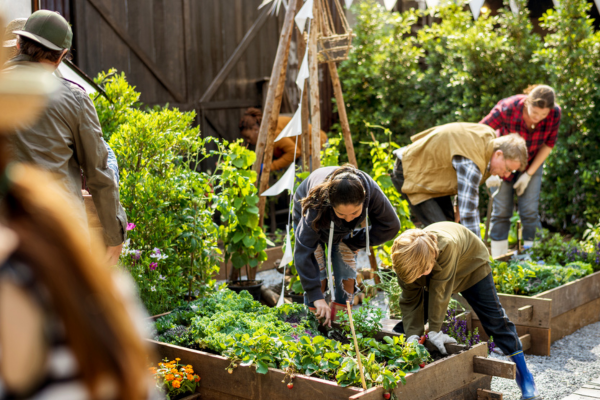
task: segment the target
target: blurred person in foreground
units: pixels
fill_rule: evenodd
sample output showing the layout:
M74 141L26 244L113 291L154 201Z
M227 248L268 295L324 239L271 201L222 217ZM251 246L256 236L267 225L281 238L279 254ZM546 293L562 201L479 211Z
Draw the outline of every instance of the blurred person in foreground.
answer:
M115 174L108 166L108 153L102 138L102 132L94 105L82 87L70 81L54 77L58 82L58 90L49 100L48 107L36 123L31 124L21 123L15 130L15 134L11 136L11 144L17 160L29 164L34 164L57 175L63 188L78 200L71 215L71 223L77 224L87 233L87 220L83 204L82 189L82 177L92 197L102 227L107 256L111 266L117 263L125 239L127 220L125 213L119 201L119 192ZM68 53L72 42L72 31L67 21L57 13L46 10L38 10L28 18L22 30L16 30L18 54L6 64L6 71L24 71L41 66L53 73Z
M153 397L152 380L146 367L147 353L142 337L143 325L140 309L132 295L131 287L118 273L118 269L110 269L96 257L91 257L89 242L70 221L77 199L66 194L50 174L35 166L14 162L10 154L9 137L15 128L44 115L43 108L50 93L60 89L60 85L44 68L32 67L22 71L0 71L0 152L0 399L91 400L141 400Z
M393 241L391 257L393 268L397 275L402 292L399 302L402 313L402 320L392 330L404 334L408 337L408 342L415 341L423 334L425 322L429 324L428 339L442 354L446 354L445 343L456 343L455 339L443 332L443 324L452 294L460 293L478 316L486 334L493 338L494 342L516 365L516 382L522 393L522 399L541 400L532 375L526 364L520 339L515 326L508 318L497 294L487 248L477 236L464 226L451 222L439 222L428 226L424 229L414 229L406 230Z

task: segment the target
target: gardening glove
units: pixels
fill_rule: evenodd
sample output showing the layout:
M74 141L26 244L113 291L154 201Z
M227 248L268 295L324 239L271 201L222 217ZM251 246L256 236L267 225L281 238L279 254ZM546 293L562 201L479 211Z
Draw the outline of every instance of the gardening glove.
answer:
M410 344L411 343L418 343L420 337L417 335L412 335L407 339L406 343Z
M430 331L428 335L429 341L439 350L441 354L446 355L447 353L444 344L448 343L449 344L456 344L457 342L456 340L448 335L441 332Z
M515 183L513 187L515 190L518 196L522 195L526 189L531 178L531 174L530 176L527 172L524 172L518 179L516 183Z
M502 179L498 176L496 175L492 175L485 182L487 187L491 189L491 188L496 187L500 187L502 183Z

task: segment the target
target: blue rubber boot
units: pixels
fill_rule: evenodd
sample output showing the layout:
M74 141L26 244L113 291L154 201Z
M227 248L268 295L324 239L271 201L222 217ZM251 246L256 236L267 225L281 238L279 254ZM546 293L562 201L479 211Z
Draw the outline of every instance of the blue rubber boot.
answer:
M541 400L542 398L539 394L534 381L533 377L526 364L523 352L519 351L518 353L509 356L516 365L516 382L520 389L522 393L521 400Z

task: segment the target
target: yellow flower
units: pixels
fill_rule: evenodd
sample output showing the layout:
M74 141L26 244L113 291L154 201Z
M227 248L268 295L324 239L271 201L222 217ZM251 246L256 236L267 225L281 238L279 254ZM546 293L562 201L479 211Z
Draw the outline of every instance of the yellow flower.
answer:
M192 369L194 367L191 365L186 365L185 369L186 368Z
M172 382L172 386L175 388L180 388L180 386L181 386L179 381L176 380Z
M184 370L186 371L185 372L189 374L193 374L194 373L193 369L189 368Z
M170 372L174 374L177 374L179 372L175 369L171 369Z
M174 359L177 361L178 361L182 360L179 358Z

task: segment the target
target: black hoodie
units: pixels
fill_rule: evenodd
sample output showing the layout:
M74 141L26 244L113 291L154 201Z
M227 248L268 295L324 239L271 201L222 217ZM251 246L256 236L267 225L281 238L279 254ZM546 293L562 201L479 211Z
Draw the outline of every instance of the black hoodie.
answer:
M370 246L378 246L394 238L400 229L400 222L390 202L373 179L363 171L357 171L366 192L362 214L349 223L337 217L331 207L322 216L323 228L316 232L311 225L319 210L309 209L303 217L301 202L308 194L312 188L320 184L339 167L324 167L315 171L301 183L294 195L294 201L293 218L296 225L294 262L304 289L310 302L325 298L321 292L320 273L314 253L319 243L326 244L329 240L331 220L335 227L333 234L333 245L343 241L351 250L365 249L367 242L367 235L365 227L358 229L366 217L367 209L370 224L368 233Z

